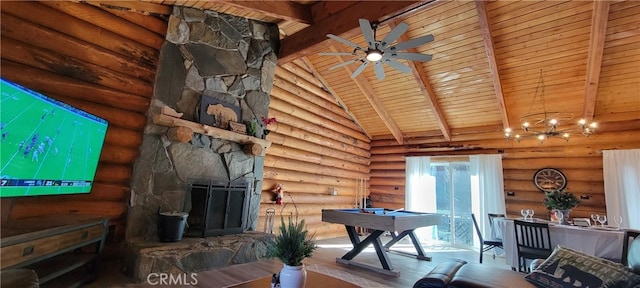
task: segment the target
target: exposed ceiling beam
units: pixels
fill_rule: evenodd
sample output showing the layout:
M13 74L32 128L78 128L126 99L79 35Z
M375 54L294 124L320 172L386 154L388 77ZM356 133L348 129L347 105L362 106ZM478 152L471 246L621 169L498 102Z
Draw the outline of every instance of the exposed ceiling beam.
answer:
M407 61L414 77L420 89L427 97L427 102L431 111L433 113L440 131L446 141L451 141L451 132L443 111L438 103L438 100L435 92L428 79L426 72L418 65L416 61ZM406 33L399 37L397 42L400 43L410 40ZM399 25L401 21L395 20L390 23L391 29ZM417 49L413 48L407 50L407 52L414 53L418 53Z
M363 74L360 74L353 80L372 107L399 144L404 144L404 138L400 129L386 109L381 105L382 101L378 97L366 78ZM347 71L348 75L353 75L354 70L349 67L349 64L343 67ZM340 61L345 62L351 60L343 56L337 56ZM328 48L333 52L338 52L338 50L333 46Z
M591 122L594 117L597 93L600 75L606 34L610 2L604 1L593 1L594 8L593 9L591 26L590 41L585 86L585 97L584 102L583 117L587 122Z
M343 10L360 2L361 1L319 1L311 5L311 12L315 23L337 13Z
M309 24L313 23L313 20L310 7L296 2L290 1L240 1L234 0L232 1L221 1L228 5L276 18Z
M379 21L392 15L409 11L425 4L418 1L362 1L326 18L316 22L312 25L292 35L282 39L278 64L283 64L291 61L311 54L322 48L327 48L327 34L333 34L346 38L350 38L360 33L358 19L364 18L372 22Z
M153 3L138 1L79 1L81 2L85 2L91 5L101 7L114 8L126 11L131 11L139 13L146 15L154 14L161 15L170 15L172 10L172 6L166 5Z
M339 95L335 92L324 78L309 60L305 57L302 58L302 60L316 78L321 82L324 87L336 100L336 101L342 108L360 128L362 133L364 133L367 137L371 138L371 135L367 133L367 132L360 123L356 116L351 112L347 106L342 100Z
M510 126L506 107L498 68L495 56L494 42L491 33L490 25L489 25L485 2L481 0L476 0L475 5L478 13L480 29L482 34L485 48L485 52L488 60L489 67L492 77L496 99L502 121L503 129L509 128Z

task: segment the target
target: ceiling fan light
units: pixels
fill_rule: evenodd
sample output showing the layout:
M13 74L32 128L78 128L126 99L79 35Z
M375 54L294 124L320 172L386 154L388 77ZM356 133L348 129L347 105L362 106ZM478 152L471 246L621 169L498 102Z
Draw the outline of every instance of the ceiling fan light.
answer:
M369 61L373 62L380 61L382 58L382 52L378 50L370 50L367 52L366 59Z

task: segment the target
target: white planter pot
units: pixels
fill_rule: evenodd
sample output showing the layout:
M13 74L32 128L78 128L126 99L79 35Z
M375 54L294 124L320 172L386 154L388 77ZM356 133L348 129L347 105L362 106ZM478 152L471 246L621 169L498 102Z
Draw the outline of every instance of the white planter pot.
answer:
M283 268L280 273L280 288L304 288L306 283L307 273L304 265L298 266L290 266L285 264Z

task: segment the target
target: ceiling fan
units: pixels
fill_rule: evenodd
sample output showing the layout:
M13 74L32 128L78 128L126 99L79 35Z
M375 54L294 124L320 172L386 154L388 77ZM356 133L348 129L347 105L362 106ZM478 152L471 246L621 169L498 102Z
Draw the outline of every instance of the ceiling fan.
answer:
M408 30L409 25L405 23L401 23L395 27L381 40L376 40L376 31L379 25L378 23L371 23L366 19L359 19L360 27L367 43L367 47L360 46L348 40L329 33L327 37L354 48L353 52L322 52L318 55L337 56L357 56L353 59L328 68L331 70L357 62L361 62L361 65L352 73L351 78L358 76L372 61L377 79L384 79L385 73L382 64L385 63L394 68L402 72L407 73L411 73L411 68L395 59L400 59L423 62L432 60L432 55L399 51L416 47L435 40L431 34L392 45L400 36Z

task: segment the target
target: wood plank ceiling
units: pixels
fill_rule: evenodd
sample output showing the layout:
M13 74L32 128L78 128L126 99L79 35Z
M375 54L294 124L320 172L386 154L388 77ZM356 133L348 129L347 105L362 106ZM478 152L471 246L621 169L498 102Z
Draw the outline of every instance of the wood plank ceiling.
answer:
M216 11L278 24L281 34L280 64L296 61L302 63L324 83L324 88L341 101L367 135L375 139L393 139L405 144L413 138L430 137L452 142L460 134L488 132L495 138L501 137L504 127L518 127L521 116L533 112L543 112L540 97L544 96L546 109L574 114L573 123L582 117L601 122L639 119L640 112L640 2L636 1L432 1L428 2L374 1L178 1L146 0L157 4L186 6ZM328 68L351 59L347 57L321 56L317 52L343 51L350 52L352 48L327 38L326 34L336 34L362 46L366 43L358 26L359 17L382 23L377 34L380 39L402 21L410 26L399 42L433 33L435 40L410 51L433 55L433 60L426 62L400 61L412 68L412 73L402 73L386 65L386 78L378 81L371 65L354 79L349 78L359 63L332 70ZM541 76L544 86L538 87Z

